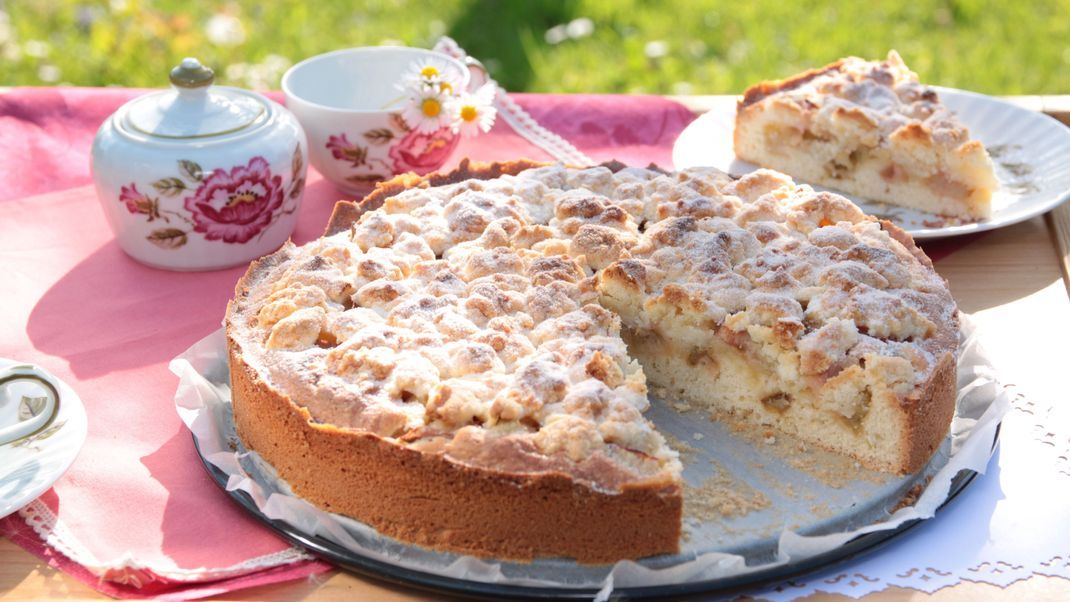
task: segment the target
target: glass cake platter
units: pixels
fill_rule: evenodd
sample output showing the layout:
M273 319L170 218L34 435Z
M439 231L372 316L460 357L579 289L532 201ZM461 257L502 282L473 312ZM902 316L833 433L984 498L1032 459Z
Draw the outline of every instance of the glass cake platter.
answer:
M957 411L948 436L923 470L903 477L865 470L844 457L818 450L773 432L735 431L701 409L654 397L647 415L681 455L684 468L684 532L680 553L598 566L581 565L569 559L547 558L528 563L488 560L426 549L384 537L359 521L320 510L295 495L257 454L245 451L234 431L224 337L220 330L172 361L171 369L181 377L175 405L192 432L202 462L214 481L239 505L294 544L345 569L425 589L496 598L589 598L598 593L634 598L709 592L727 593L750 586L788 579L871 551L906 532L947 505L986 467L998 441L998 424L1009 405L1008 396L972 337L965 337L960 351Z

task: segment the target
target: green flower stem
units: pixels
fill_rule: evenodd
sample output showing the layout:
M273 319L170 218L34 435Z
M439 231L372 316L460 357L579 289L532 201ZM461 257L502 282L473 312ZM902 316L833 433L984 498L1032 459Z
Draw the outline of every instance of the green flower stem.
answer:
M401 94L387 102L379 108L382 110L386 110L390 108L397 103L405 98L406 96L405 94Z
M163 214L169 214L174 216L184 221L189 225L195 227L195 223L191 220L185 216L178 212L170 210L161 210L160 213Z

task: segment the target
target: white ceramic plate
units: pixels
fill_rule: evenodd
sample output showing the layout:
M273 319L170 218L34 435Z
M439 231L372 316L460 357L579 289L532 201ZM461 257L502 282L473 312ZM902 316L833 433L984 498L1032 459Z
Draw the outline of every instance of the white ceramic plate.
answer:
M55 417L50 424L40 431L28 437L0 446L0 518L9 515L38 497L66 472L75 459L85 440L87 432L87 421L85 409L80 399L71 387L54 376L49 374L59 393L59 407ZM16 382L0 388L0 420L12 421L11 408L16 405L24 394L32 395L39 391L36 384ZM21 362L0 358L0 369Z
M888 219L906 230L916 239L936 238L984 231L1013 224L1048 211L1070 197L1070 128L1049 117L988 96L959 90L936 87L942 101L955 112L974 138L980 140L992 155L1000 185L993 197L993 215L988 219L971 223L956 223L932 214L870 201L846 194L867 213ZM673 161L676 169L698 166L711 166L734 175L741 175L757 169L756 165L736 159L732 148L736 98L727 98L690 124L678 137L673 150ZM818 190L829 190L815 185Z

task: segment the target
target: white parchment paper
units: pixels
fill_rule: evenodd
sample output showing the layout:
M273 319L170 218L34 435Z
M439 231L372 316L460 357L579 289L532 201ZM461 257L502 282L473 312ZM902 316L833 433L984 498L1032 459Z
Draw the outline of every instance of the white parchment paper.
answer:
M597 567L582 566L565 559L544 559L529 563L496 561L427 550L384 537L357 521L319 509L294 495L259 456L242 448L233 430L225 338L221 329L197 343L169 364L180 380L175 399L179 415L196 438L205 458L229 476L227 489L247 492L267 517L283 521L308 534L322 536L361 556L432 574L480 582L558 588L598 588L600 599L606 599L614 588L662 585L716 580L796 562L836 549L860 534L895 528L909 520L930 518L948 496L954 477L962 470L985 471L997 427L1011 403L977 341L968 317L963 315L963 333L958 370L957 409L948 438L927 467L918 474L902 478L870 474L846 475L841 482L826 482L763 450L760 442L742 440L694 411L683 415L656 401L649 415L661 430L692 447L691 463L685 453L685 482L696 487L718 470L765 495L772 502L764 509L722 520L686 520L686 537L681 553ZM913 505L895 509L896 503L908 489L918 484L925 486ZM823 511L815 511L813 499L829 500ZM791 495L770 484L789 484Z

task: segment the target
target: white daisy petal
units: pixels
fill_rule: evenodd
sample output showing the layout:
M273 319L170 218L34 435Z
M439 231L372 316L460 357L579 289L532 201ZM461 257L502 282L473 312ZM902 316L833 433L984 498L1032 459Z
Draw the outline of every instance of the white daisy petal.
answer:
M496 111L492 104L496 88L489 82L473 93L465 94L451 101L449 107L454 130L467 137L474 136L491 128L496 116Z
M487 82L477 89L474 95L481 103L490 106L494 101L496 94L496 88L495 84L491 82Z
M404 76L401 84L409 90L418 90L426 87L441 88L442 82L449 83L451 88L455 89L458 84L457 74L450 64L440 60L432 59L423 59L412 64Z
M449 110L450 116L453 120L454 131L465 137L475 136L489 130L494 123L494 118L497 112L491 104L493 96L493 88L484 87L471 94L464 94L449 103Z
M402 111L401 116L411 128L423 133L431 133L450 125L450 112L447 105L448 98L436 87L424 87L415 94L411 95Z

